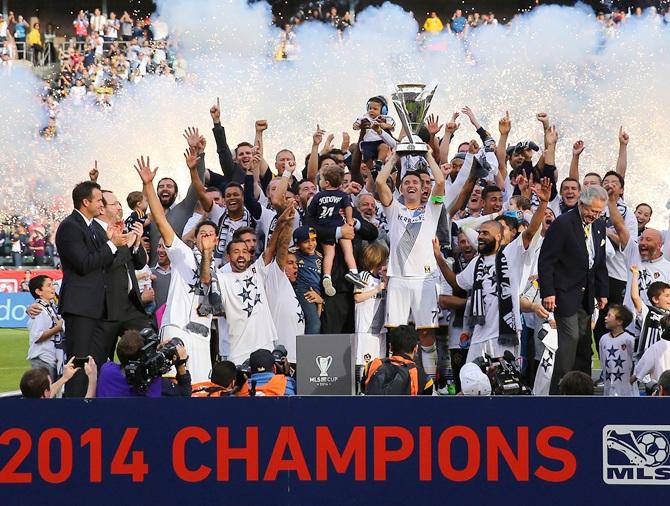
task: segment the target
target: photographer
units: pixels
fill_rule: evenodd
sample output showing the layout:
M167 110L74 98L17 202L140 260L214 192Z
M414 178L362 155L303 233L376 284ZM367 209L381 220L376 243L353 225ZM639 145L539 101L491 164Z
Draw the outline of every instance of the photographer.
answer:
M246 382L246 376L242 373L238 371L234 363L229 361L222 361L214 364L212 368L210 379L209 381L201 382L194 384L192 390L191 397L226 397L235 395L238 391Z
M190 374L186 369L187 353L183 344L168 343L161 348L156 348L151 356L146 350L153 351L152 344L156 341L150 338L155 335L149 328L140 332L136 330L129 330L125 332L118 342L116 350L120 363L108 362L101 367L97 388L97 397L149 397L174 396L190 396L191 390L191 381ZM154 362L159 358L165 373L172 364L176 367L177 372L174 383L171 379L163 378L151 367L147 367L144 362L148 359ZM140 385L131 384L134 380L128 377L128 369L136 370L132 366L137 366L141 373L135 375L143 381Z
M289 396L296 395L296 385L295 380L287 375L290 371L290 367L284 350L283 356L279 357L280 353L270 351L266 349L260 349L251 353L249 361L250 375L247 382L248 390L239 395L260 396Z

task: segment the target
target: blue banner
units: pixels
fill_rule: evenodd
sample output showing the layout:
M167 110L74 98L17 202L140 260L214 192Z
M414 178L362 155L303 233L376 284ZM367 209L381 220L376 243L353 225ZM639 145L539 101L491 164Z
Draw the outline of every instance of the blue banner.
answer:
M26 313L27 307L35 301L29 292L22 292L20 293L0 293L0 328L22 328L27 326L28 317Z
M563 398L315 397L183 399L122 399L30 401L13 399L0 402L0 502L4 504L56 504L93 502L97 504L191 504L344 505L487 504L645 504L647 499L669 496L670 476L670 400L651 398Z

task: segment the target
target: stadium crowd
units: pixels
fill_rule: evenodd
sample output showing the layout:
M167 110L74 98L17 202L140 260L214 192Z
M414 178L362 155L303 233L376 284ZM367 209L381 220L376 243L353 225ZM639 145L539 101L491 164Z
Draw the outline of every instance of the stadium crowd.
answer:
M522 378L540 394L565 392L560 379L591 385L592 345L599 352L606 395L638 395L638 381L658 381L670 365L670 265L664 248L666 232L648 228L653 210L647 203L628 204L624 199L629 135L621 128L618 133L616 166L605 173L580 173L580 157L587 144L576 139L567 175L554 164L559 134L547 113L537 113L539 140L511 138L512 120L507 114L497 124L497 140L467 105L443 123L431 114L418 134L430 146L429 153L399 156L394 150L400 137L383 96L374 96L353 124L357 139L346 134L337 147L333 135L316 128L307 157L286 148L266 154L262 139L270 125L262 119L255 122L253 139L229 146L218 103L211 106L212 132L221 170L204 167L204 152L212 144L196 127L185 130L184 170L190 174L191 186L182 190L142 156L135 165L139 187L120 200L113 192L113 178L96 164L72 192L74 211L60 225L54 237L64 272L58 308L49 277L35 276L28 284L37 301L31 308L31 360L51 371L54 382L71 357L92 357L72 374L64 395L87 395L87 368L101 371L96 387L107 395L128 395L122 370L144 345L138 330L155 325L165 343L177 337L184 347L180 360L199 395L248 394L249 388L238 384L238 369L261 376L252 385L265 396L295 392L292 376L301 372L296 359L296 335L355 333L355 358L361 391L385 391L375 380L409 369L413 394L435 390L442 395L459 391L486 393L479 367L463 367L485 355L520 357ZM453 146L450 141L458 129L472 129L472 140ZM115 347L122 364L111 366ZM148 391L161 396L158 382ZM129 209L124 221L122 199Z

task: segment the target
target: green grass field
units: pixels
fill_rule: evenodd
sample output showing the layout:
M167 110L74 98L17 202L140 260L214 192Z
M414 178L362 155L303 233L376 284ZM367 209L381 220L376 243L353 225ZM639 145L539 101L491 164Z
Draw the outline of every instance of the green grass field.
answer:
M19 381L23 372L31 366L26 359L28 348L28 333L26 329L0 329L0 392L19 390Z

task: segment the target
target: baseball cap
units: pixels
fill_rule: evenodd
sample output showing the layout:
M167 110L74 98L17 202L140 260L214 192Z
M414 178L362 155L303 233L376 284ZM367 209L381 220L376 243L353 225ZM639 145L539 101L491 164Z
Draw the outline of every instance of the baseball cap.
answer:
M317 235L315 229L309 226L301 226L296 229L293 233L293 241L297 244L312 238L316 239Z
M491 395L491 385L489 380L479 366L474 363L470 362L464 365L461 369L459 375L461 383L461 388L464 395L469 396L478 396Z
M260 349L255 351L250 355L249 364L251 373L262 372L272 372L274 364L274 358L270 350L264 349Z

